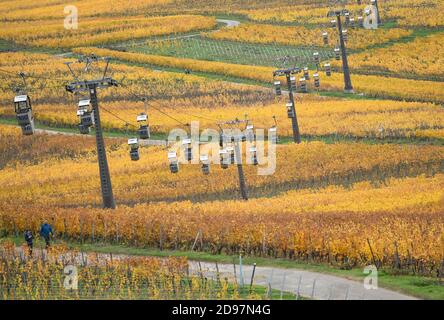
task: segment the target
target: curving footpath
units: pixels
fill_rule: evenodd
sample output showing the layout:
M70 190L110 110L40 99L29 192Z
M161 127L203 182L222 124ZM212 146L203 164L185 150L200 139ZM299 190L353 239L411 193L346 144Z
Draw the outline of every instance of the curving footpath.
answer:
M254 279L254 284L272 288L278 290L295 294L298 296L306 297L318 300L417 300L417 298L406 295L393 291L381 288L370 290L364 288L363 282L354 281L340 277L303 270L266 267L256 267ZM200 274L202 269L203 275L210 278L216 278L217 272L215 263L189 261L190 269L195 274ZM234 265L222 264L218 264L220 276L231 278L234 282ZM246 286L250 284L253 266L242 266L243 272L243 281ZM237 283L242 283L239 265L236 265L236 279Z

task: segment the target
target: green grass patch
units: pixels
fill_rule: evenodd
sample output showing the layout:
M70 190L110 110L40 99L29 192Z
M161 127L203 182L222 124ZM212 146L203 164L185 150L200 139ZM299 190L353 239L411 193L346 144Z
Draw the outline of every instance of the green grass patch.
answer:
M300 58L295 63L299 65L310 66L308 67L315 68L312 55L315 50L319 52L322 60L327 60L333 57L333 51L323 48L310 48L289 46L274 44L260 44L220 40L216 40L198 36L199 37L186 38L170 41L159 42L138 46L128 47L127 50L135 52L153 55L158 55L192 59L210 61L214 61L247 65L271 66L282 67L291 66L279 61L278 59L287 56Z

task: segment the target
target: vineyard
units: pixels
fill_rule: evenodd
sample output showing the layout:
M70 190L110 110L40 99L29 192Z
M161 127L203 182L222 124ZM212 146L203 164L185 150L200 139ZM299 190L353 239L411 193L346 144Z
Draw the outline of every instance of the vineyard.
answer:
M73 1L68 9L63 1L0 0L0 271L0 300L81 300L85 299L148 300L203 300L272 299L275 286L270 279L267 288L252 284L240 283L242 259L258 259L258 267L298 269L301 265L355 281L354 275L370 265L390 279L380 285L413 297L444 299L444 141L443 0L316 1L200 0ZM235 277L191 273L190 266L197 253L208 261L230 262ZM64 268L75 265L78 270L78 289L66 290ZM51 245L43 250L41 228L45 221L53 227ZM26 232L33 234L38 247L30 255L24 239ZM131 255L145 251L158 253L165 258ZM299 290L284 297L299 300ZM113 257L111 250L128 250Z
M128 243L132 245L178 249L190 249L197 231L202 230L204 240L202 249L217 253L233 253L240 248L251 254L332 262L339 265L358 265L371 261L367 239L371 240L373 251L383 264L394 265L393 245L396 241L401 263L418 272L429 275L439 270L441 247L434 244L444 242L442 220L443 148L427 146L417 147L374 146L362 144L340 144L328 145L316 142L297 146L287 146L278 152L277 172L271 176L257 177L252 169L246 171L253 199L247 203L232 199L236 186L234 176L214 167L214 176L203 177L197 168L186 169L180 176L170 176L162 151L152 149L138 164L128 168L125 148L120 147L109 154L116 193L118 202L122 204L114 214L91 208L100 206L99 194L91 198L98 186L97 181L89 178L95 173L94 155L77 155L73 164L72 159L47 159L45 153L34 157L41 160L37 165L20 164L8 165L2 170L1 215L4 233L15 234L29 228L37 230L39 221L50 220L62 237L82 241L112 241ZM28 203L29 213L15 211L24 200ZM217 181L220 174L232 178L221 184ZM223 229L215 221L216 217L225 223ZM335 228L324 228L335 220ZM89 209L72 208L79 204ZM286 159L295 159L285 166ZM27 179L18 179L17 175L22 175ZM390 231L391 237L382 236ZM414 261L414 266L410 266L408 261ZM311 230L318 230L315 235Z
M443 64L442 57L435 54L442 50L444 35L443 33L436 33L423 38L418 38L411 42L397 44L390 47L372 50L351 56L351 64L359 71L364 73L385 74L389 73L394 75L398 74L410 76L412 78L418 77L434 79L442 81L444 79L443 70L439 67ZM421 56L421 61L417 60L417 56Z
M24 254L26 249L17 252L13 243L3 243L0 248L1 252L0 269L2 274L0 290L0 300L68 300L91 299L116 300L124 299L129 300L147 299L152 300L163 300L180 299L184 300L207 299L268 299L273 298L273 292L265 294L255 287L250 290L241 290L238 286L230 284L227 278L217 278L211 279L190 275L186 259L180 258L169 258L165 260L156 258L139 258L117 257L90 254L69 250L61 245L52 249L50 255L29 257ZM65 268L78 265L78 271L77 290L65 290Z

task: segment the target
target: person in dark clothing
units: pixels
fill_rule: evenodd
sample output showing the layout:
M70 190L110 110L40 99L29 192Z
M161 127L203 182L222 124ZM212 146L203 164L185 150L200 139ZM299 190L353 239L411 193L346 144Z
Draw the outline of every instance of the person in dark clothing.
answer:
M27 229L24 233L24 237L26 242L28 246L30 255L32 256L33 250L33 241L34 237L32 231L28 230Z
M42 225L40 230L40 234L44 239L46 244L46 248L47 250L50 246L50 236L53 235L53 231L51 226L46 222L43 224Z

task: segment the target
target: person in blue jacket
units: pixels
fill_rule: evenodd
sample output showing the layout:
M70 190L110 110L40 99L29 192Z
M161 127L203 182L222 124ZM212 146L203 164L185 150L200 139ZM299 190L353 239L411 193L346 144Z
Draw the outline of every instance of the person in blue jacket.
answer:
M53 236L53 230L51 226L46 222L43 224L42 225L40 231L40 237L41 235L44 239L46 244L46 248L47 250L50 246L50 236Z

